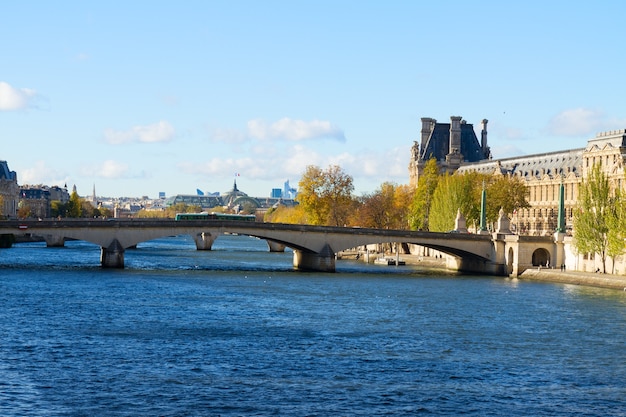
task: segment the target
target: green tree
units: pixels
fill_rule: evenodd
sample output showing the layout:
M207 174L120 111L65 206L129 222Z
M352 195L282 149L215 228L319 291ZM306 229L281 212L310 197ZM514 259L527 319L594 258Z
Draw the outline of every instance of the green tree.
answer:
M160 211L152 210L147 210L143 209L139 211L135 215L135 217L140 218L175 218L177 213L198 213L202 211L201 207L197 205L190 205L186 203L177 203L173 205L168 207L164 210ZM104 208L100 210L102 215L108 217L112 216L110 210ZM214 210L217 211L217 208Z
M78 195L76 190L74 189L70 196L70 198L67 204L67 208L66 213L67 217L74 218L80 218L82 215L82 205L80 197Z
M476 228L480 224L482 191L484 185L486 185L492 177L492 175L474 172L471 172L463 175L468 183L468 199L467 206L462 208L462 212L465 216L468 227L470 225ZM487 201L489 201L489 195L487 195Z
M574 244L579 253L597 254L601 257L603 273L606 273L606 260L609 249L609 235L611 227L616 224L615 198L611 194L610 186L608 178L601 168L601 164L597 164L592 167L588 177L581 184L579 190L579 206L574 218Z
M306 169L299 182L299 191L297 200L306 214L311 224L341 226L347 224L350 213L354 208L354 200L352 194L354 189L352 177L344 172L338 165L331 165L324 171L316 166L310 165Z
M113 217L113 213L111 209L110 209L106 207L102 206L98 208L100 215L100 216L110 218L108 217Z
M476 204L473 176L467 175L445 175L440 178L436 189L433 194L431 206L431 213L429 217L429 231L442 232L453 229L455 225L455 221L458 210L467 218L472 209Z
M429 219L432 197L437 186L439 178L439 170L436 159L432 158L425 163L421 174L418 179L418 183L411 206L409 218L411 229L429 231Z
M621 190L616 190L613 200L613 204L609 208L609 215L607 221L608 230L607 241L607 257L612 258L612 273L615 273L615 258L623 253L626 248L626 201Z
M530 207L527 198L527 189L523 181L516 177L498 175L496 176L472 172L465 174L445 175L440 177L432 196L429 214L429 231L445 231L453 228L458 209L463 214L468 225L480 223L482 189L484 184L487 194L487 208L486 217L488 222L493 223L497 221L501 207L507 215L518 209Z
M50 202L51 208L51 216L54 217L66 217L67 205L58 200L54 200Z

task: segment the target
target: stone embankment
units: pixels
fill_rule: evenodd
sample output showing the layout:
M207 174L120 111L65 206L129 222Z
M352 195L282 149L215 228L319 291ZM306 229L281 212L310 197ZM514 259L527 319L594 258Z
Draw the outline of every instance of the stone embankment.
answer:
M525 271L516 279L531 281L537 281L586 286L593 287L614 289L626 291L626 276L588 272L574 271L563 271L555 269L537 269L533 268ZM403 254L399 257L409 265L418 265L429 268L445 268L445 260L440 258L426 257L415 255ZM354 259L356 253L347 252L343 254L344 259ZM381 254L371 254L371 259L373 259ZM394 257L395 253L387 256Z
M622 276L598 273L574 271L562 271L554 269L529 269L524 272L517 278L521 280L527 280L548 282L587 286L605 288L616 289L626 291L626 276Z

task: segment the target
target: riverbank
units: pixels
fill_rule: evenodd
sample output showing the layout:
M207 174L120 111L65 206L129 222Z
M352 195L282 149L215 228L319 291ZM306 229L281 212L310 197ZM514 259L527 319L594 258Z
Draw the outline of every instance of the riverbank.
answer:
M558 283L620 290L626 292L626 276L588 272L576 271L563 271L555 269L548 269L544 268L540 269L533 268L525 271L516 279L522 280ZM437 268L446 269L446 264L445 259L434 257L426 257L408 254L403 254L399 257L405 261L407 265L417 265L429 268ZM391 254L386 256L395 258L395 254ZM381 256L379 254L374 256Z
M575 271L563 271L552 269L548 269L542 268L541 270L537 269L529 269L524 272L517 278L521 280L538 281L589 286L594 287L616 289L626 291L626 276L620 276L607 274Z

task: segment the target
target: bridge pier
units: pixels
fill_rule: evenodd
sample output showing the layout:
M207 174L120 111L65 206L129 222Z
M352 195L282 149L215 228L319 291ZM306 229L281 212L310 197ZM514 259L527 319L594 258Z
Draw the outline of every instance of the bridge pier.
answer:
M470 257L465 258L453 257L448 257L446 265L448 269L471 273L475 273L498 276L506 276L506 265L481 259Z
M63 236L47 234L42 236L44 238L47 247L64 247L65 239Z
M294 250L293 266L299 270L304 270L324 272L335 272L335 254L327 243L319 253L299 250Z
M15 236L12 234L0 234L0 248L11 248L12 246L15 241Z
M114 239L111 243L107 248L101 246L101 266L105 268L124 268L124 254L125 250L117 239Z
M269 239L266 239L267 244L269 248L270 252L284 252L286 247L287 246L283 244Z
M202 232L193 236L196 246L196 250L212 250L212 245L216 239L217 239L218 235L214 235L209 232Z

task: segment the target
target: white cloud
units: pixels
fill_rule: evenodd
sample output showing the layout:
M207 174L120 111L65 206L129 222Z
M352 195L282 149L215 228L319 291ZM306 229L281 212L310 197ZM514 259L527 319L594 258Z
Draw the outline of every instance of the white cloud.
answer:
M408 182L408 161L411 149L407 146L386 149L379 151L375 149L354 154L346 152L341 154L329 157L327 165L331 164L341 166L346 172L354 177L368 178L374 180L378 180L380 183L391 180L392 181L403 182L405 177Z
M179 168L184 172L189 174L222 178L234 177L236 173L250 177L252 178L251 171L257 169L258 164L263 164L264 161L260 161L247 157L243 158L214 158L202 163L198 163L184 162L179 164Z
M29 168L21 169L18 173L18 184L28 184L32 185L39 184L64 186L67 182L69 177L66 172L61 171L47 166L44 161L36 161L34 165Z
M299 143L293 146L283 148L270 146L265 148L265 152L252 152L253 157L231 158L222 158L216 157L201 163L196 163L189 161L179 164L179 169L186 174L195 175L200 182L209 178L213 181L233 178L235 173L240 173L242 180L263 180L272 181L278 184L286 178L290 178L295 186L308 165L315 165L325 169L331 165L337 165L356 180L365 182L370 185L371 190L376 189L382 182L391 181L401 184L408 182L408 173L407 168L410 151L408 146L381 150L373 149L355 154L347 152L326 155Z
M5 82L0 81L0 111L4 111L19 110L34 107L34 102L37 98L37 94L35 90L24 88L15 88Z
M299 145L297 145L290 148L283 156L284 160L280 162L279 167L284 169L285 174L293 177L297 176L298 178L305 170L308 165L322 166L324 162L324 157L317 152L309 148Z
M563 136L587 136L592 135L601 130L607 123L604 115L601 111L581 108L566 110L554 116L549 122L547 128L548 132L554 135Z
M130 176L130 170L129 165L112 160L107 160L99 164L84 166L81 169L81 175L97 178L114 179L126 178Z
M106 129L104 133L105 141L111 144L119 144L139 142L142 143L146 143L169 142L175 137L175 131L172 125L165 121L159 121L159 122L151 125L143 126L136 126L124 131L118 131L111 129Z
M291 141L298 141L322 138L328 138L344 142L346 137L341 129L327 121L314 120L309 122L287 118L283 118L276 122L269 124L260 119L251 120L247 123L248 133L251 138L262 140L272 140L279 139Z

